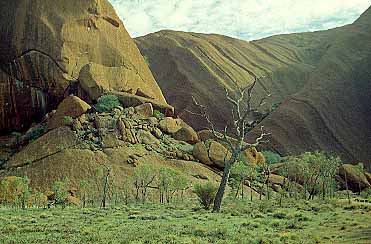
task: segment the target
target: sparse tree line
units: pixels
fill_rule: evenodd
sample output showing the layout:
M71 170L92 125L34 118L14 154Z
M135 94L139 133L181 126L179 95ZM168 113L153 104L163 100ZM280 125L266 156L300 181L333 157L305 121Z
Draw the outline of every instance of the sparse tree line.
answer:
M157 169L150 164L143 164L135 170L133 174L119 181L110 167L103 165L97 169L96 174L87 180L81 180L77 186L73 186L70 180L66 178L62 180L55 181L51 187L52 191L43 193L29 189L30 180L26 177L8 177L0 181L0 205L23 209L31 207L45 208L55 206L64 208L68 205L87 207L104 207L121 204L139 204L150 202L163 204L196 196L200 203L205 209L209 209L214 203L218 188L213 182L209 181L193 185L184 174L174 169L165 167ZM228 185L230 190L228 196L237 199L253 201L253 195L258 195L254 199L276 201L281 206L286 199L305 200L324 199L339 197L336 193L340 188L336 178L342 161L337 157L331 156L321 152L308 152L299 156L286 158L280 163L281 159L277 155L275 160L268 159L265 165L258 165L239 160L231 167L230 178ZM271 178L281 176L282 181L278 187L274 185L275 181ZM348 190L348 182L346 177L342 188ZM369 189L361 193L366 197L370 196ZM361 164L355 167L362 173L363 169ZM350 191L346 191L346 196L350 202ZM196 195L191 195L189 189Z
M105 164L97 168L95 175L88 179L82 180L76 185L66 178L54 182L51 187L52 191L42 193L37 191L30 191L30 180L26 177L7 177L0 181L0 205L18 208L41 207L45 208L55 206L64 208L68 205L78 205L84 208L88 206L95 207L99 206L104 208L109 205L152 202L169 203L175 200L183 199L185 196L185 191L191 188L190 182L186 176L180 172L170 168L165 167L158 169L149 164L144 164L136 169L133 175L127 177L121 180L116 177L113 170Z

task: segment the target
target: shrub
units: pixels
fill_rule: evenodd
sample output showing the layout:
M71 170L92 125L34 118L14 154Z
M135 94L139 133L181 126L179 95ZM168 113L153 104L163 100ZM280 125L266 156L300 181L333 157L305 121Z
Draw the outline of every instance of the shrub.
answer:
M64 116L64 124L68 126L72 125L73 123L73 118L70 116Z
M6 160L0 159L0 170L3 169L5 169L6 165Z
M153 116L159 120L161 120L165 118L165 115L163 113L158 110L154 110L153 115Z
M214 185L210 182L205 183L207 184L196 184L194 187L194 193L197 195L198 199L200 202L204 207L207 211L209 209L215 198L218 187Z
M113 95L106 95L99 97L96 105L96 107L95 105L97 111L101 113L104 112L109 112L114 108L120 106L121 106L120 102L117 96Z
M32 128L26 135L26 139L30 141L36 140L37 139L43 135L46 131L46 128L42 126L34 128Z
M282 159L280 155L274 152L270 151L264 151L262 152L266 160L267 164L272 164L281 162Z

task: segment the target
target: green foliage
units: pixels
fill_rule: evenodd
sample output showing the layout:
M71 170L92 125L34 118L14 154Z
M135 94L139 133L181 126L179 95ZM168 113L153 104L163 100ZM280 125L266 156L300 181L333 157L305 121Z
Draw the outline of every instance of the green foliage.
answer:
M158 110L154 110L153 115L153 116L159 120L161 120L165 118L165 116L162 112Z
M136 189L136 193L135 198L138 202L139 198L140 194L142 198L142 202L146 202L147 191L151 183L155 180L156 176L156 171L152 165L148 164L144 164L135 171L133 177L133 183Z
M230 182L232 186L232 189L236 190L235 191L235 197L237 197L239 193L240 188L241 190L241 195L243 199L244 197L243 184L247 179L251 182L257 178L258 174L256 166L256 165L248 163L246 163L242 161L238 161L232 166L230 174Z
M162 203L166 199L167 202L171 202L170 201L175 193L186 189L188 185L188 179L183 175L179 172L173 169L169 168L161 168L159 172L159 185L158 185L160 192L160 200Z
M197 196L199 201L206 210L208 210L213 202L215 198L218 187L213 184L214 183L208 182L204 184L196 184L194 187L194 192Z
M30 141L33 141L37 139L42 136L42 135L46 133L47 130L46 129L44 126L39 126L41 127L32 128L26 135L26 139Z
M6 167L7 160L1 159L0 160L0 170L7 168Z
M70 116L64 116L64 124L68 126L72 125L73 123L73 118Z
M55 181L52 188L55 195L55 204L61 204L63 208L64 207L66 203L67 198L69 195L69 191L68 193L69 187L69 181L67 178L62 181Z
M22 134L18 132L13 132L12 131L11 136L15 138L15 143L18 145L19 144L21 140Z
M262 152L266 160L266 163L269 164L280 163L282 160L281 156L278 154L274 152L270 151L264 151Z
M121 104L117 96L113 95L104 95L99 98L95 107L97 111L101 113L104 112L108 112L112 111L112 109L116 107L121 106Z
M0 203L10 204L11 205L15 207L26 208L30 196L29 185L30 180L26 177L23 178L19 177L14 177L12 178L6 178L1 181L0 182Z
M315 193L321 192L323 197L327 194L334 191L335 181L335 176L338 169L342 162L339 157L332 156L322 152L308 152L296 157L292 157L287 160L286 165L285 172L289 178L297 177L302 178L302 183L304 187L303 192L305 198L307 193L309 193L309 198L313 198Z

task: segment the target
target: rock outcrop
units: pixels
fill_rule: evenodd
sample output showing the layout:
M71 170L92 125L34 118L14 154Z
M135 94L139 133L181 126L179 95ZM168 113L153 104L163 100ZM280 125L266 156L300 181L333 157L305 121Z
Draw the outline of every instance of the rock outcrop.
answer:
M0 34L2 38L0 45L0 131L5 131L26 129L35 121L39 120L48 112L56 108L65 96L72 93L89 102L96 99L104 93L115 91L124 92L161 103L167 104L161 91L146 64L137 47L125 29L123 24L107 0L86 0L82 1L64 0L59 1L27 0L22 1L4 0L0 2L0 8L6 10L0 17Z
M359 192L366 188L370 188L371 187L371 183L368 181L367 177L363 171L364 170L360 170L356 165L347 164L343 164L339 169L338 176L340 177L339 182L340 180L343 189L347 188L346 187L346 183L348 185L348 189L352 190L354 192Z
M91 106L76 96L68 96L59 104L57 109L55 113L51 115L50 119L48 121L48 129L52 129L63 126L65 122L66 117L77 118L84 114L90 109L91 109Z
M334 152L349 162L360 162L369 163L371 158L371 109L370 83L371 49L371 9L369 9L353 24L331 30L308 33L281 35L249 42L223 36L171 31L162 31L135 39L141 51L149 62L151 70L170 103L174 105L181 118L197 130L203 129L209 126L203 118L187 111L198 112L192 101L192 96L208 108L211 119L220 131L227 124L232 124L231 105L225 98L225 87L233 97L237 87L244 87L251 83L254 77L262 77L254 90L254 97L259 99L268 93L272 93L272 98L267 105L278 108L262 122L268 132L272 132L272 136L265 149L277 151L282 155L299 154L306 151L322 150Z

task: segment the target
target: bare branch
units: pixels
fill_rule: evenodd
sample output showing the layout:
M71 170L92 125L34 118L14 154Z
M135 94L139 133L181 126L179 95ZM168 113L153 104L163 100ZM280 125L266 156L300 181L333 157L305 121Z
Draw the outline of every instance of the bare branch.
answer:
M270 133L265 133L264 130L264 126L261 126L261 131L260 135L255 141L255 143L246 143L246 146L243 147L242 151L248 150L247 149L252 147L256 147L262 143L265 143L269 141L267 140L263 140L268 136L272 134Z
M210 127L209 129L216 138L220 139L224 139L224 136L220 133L215 130L215 127L210 118L208 112L207 114L207 110L205 106L197 102L197 101L193 95L192 97L193 101L196 106L198 106L201 112L199 115L205 118Z

